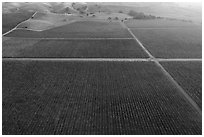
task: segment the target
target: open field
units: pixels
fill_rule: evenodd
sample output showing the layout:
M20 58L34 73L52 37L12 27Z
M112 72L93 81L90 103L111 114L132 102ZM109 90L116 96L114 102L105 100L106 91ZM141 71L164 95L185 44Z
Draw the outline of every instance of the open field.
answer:
M12 32L6 35L6 36L11 37L9 36L16 37L27 37L40 38L44 38L48 37L50 38L54 37L63 38L88 38L92 37L106 38L116 37L121 38L127 38L131 37L131 36L127 30L121 26L118 22L96 21L85 21L81 22L77 22L66 25L59 27L47 30L40 32L31 31L27 30L15 30Z
M182 29L184 28L170 29L172 28L166 29L131 29L132 31L135 35L143 44L155 57L162 58L201 58L202 56L202 32L200 27L194 27L192 28L188 28Z
M29 18L33 15L34 12L21 12L19 13L8 13L2 14L2 34L7 32L8 31L12 29L17 25L23 21L27 20Z
M164 67L173 77L185 90L192 98L198 105L200 108L201 110L202 108L202 62L163 62L161 63Z
M195 25L194 23L181 21L177 20L160 19L159 19L153 19L149 20L133 20L125 21L125 24L130 28L173 28L171 27L175 28L182 27L186 28L191 27L200 26L202 25Z
M8 40L3 42L3 57L49 57L53 58L58 57L99 57L113 57L118 58L116 57L125 58L146 58L148 57L141 47L137 44L135 40L119 40L121 39L113 40L38 40L26 39L12 38Z
M169 82L166 78L153 63L115 62L63 62L13 61L3 61L3 92L2 97L3 111L2 115L3 124L2 128L3 134L201 134L201 121L199 117L192 107L183 99L175 88Z

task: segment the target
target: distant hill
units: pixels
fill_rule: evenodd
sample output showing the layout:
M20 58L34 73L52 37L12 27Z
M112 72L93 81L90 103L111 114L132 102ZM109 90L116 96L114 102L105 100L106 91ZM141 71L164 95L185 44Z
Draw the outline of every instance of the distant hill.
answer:
M164 2L166 3L158 2L144 2L146 3L138 2L133 3L127 2L90 2L86 3L72 2L41 2L43 3L35 2L3 2L2 5L3 10L3 14L6 13L22 12L29 11L34 11L50 13L67 14L83 14L87 12L90 13L102 12L109 13L116 13L120 12L124 14L128 14L131 10L139 13L143 13L146 15L150 15L160 17L164 17L185 20L191 20L194 22L201 23L202 21L202 8L201 3L186 3Z
M81 11L83 11L87 9L86 3L79 3L61 2L41 2L43 3L37 2L17 2L19 3L11 2L3 2L2 6L3 8L3 14L6 13L20 12L25 11L34 11L43 12L60 13L62 14L67 13L77 13Z
M89 9L96 10L97 10L96 5L99 5L101 11L105 10L109 12L117 12L120 10L127 14L131 10L133 10L137 12L142 12L146 14L151 14L151 15L163 17L180 19L191 20L195 22L200 23L202 22L202 8L201 3L187 3L163 2L139 2L129 3L131 2L123 2L119 3L113 2L103 2L99 3L93 2L89 2L91 3L87 3L89 7L92 7Z

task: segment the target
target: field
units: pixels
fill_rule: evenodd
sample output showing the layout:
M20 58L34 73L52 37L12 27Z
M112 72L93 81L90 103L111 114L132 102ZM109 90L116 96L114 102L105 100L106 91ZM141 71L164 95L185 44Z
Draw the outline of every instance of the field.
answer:
M23 37L42 38L87 38L113 38L130 38L131 36L127 30L121 26L119 22L95 21L84 21L82 22L77 22L66 25L51 29L40 32L25 30L15 30L12 32L6 35L6 36L11 37Z
M171 27L176 28L186 28L191 27L200 26L202 25L195 25L194 23L181 21L177 20L160 19L159 19L154 19L150 20L133 20L127 21L125 22L128 27L131 28L173 28Z
M2 97L3 111L2 115L3 124L2 129L4 134L201 134L201 121L197 118L197 114L185 100L179 95L177 90L173 87L167 79L153 63L137 62L64 62L14 61L4 61L2 66L3 70L3 92Z
M195 27L191 28L181 28L171 29L173 28L165 29L132 29L132 31L135 35L143 44L155 57L160 58L202 58L202 32L200 27Z
M164 67L173 77L185 90L192 98L198 105L200 108L201 110L202 108L202 62L163 62L161 63Z
M76 22L85 21L107 21L107 20L110 16L113 20L116 17L118 17L120 21L121 20L126 18L130 18L130 16L126 14L118 13L95 13L94 16L91 14L87 16L73 15L62 14L50 13L43 13L37 12L34 17L20 24L19 25L17 28L21 28L28 29L35 31L39 31L46 30L62 26L72 23Z
M22 12L18 13L10 13L2 14L2 34L5 33L10 30L23 21L28 20L26 19L30 18L33 13L34 12Z
M3 57L52 57L50 58L59 57L110 57L135 58L147 58L148 56L136 42L135 40L102 40L41 40L23 39L13 38L3 42ZM29 43L29 45L27 44L25 43Z

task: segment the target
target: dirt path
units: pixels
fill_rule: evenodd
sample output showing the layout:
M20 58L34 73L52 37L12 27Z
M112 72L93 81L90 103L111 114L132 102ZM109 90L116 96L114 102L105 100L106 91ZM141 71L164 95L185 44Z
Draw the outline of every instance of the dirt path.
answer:
M30 40L35 39L44 40L42 39L49 40L126 40L135 39L133 38L33 38L27 37L29 38L23 37L6 37L8 38L12 38L27 39L32 39Z
M16 30L24 30L33 31L40 32L45 30L35 30L37 29L33 30L35 29L22 28L16 28Z
M3 36L4 36L17 29L17 27L21 24L34 17L37 13L37 10L32 16L24 21L23 21L15 26L14 28L3 34Z

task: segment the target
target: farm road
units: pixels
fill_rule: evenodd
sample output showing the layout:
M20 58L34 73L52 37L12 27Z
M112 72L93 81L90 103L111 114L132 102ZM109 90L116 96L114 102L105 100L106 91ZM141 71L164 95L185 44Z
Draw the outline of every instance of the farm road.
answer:
M202 112L201 110L196 103L185 91L174 79L165 69L159 62L143 45L140 41L133 33L125 24L126 23L121 22L121 24L124 28L125 26L129 32L135 39L142 48L155 63L161 70L172 83L180 92L183 96L192 106L199 114L201 119L202 119Z
M138 39L132 32L130 29L131 28L128 28L125 24L121 22L121 25L127 29L128 31L137 42L141 47L148 55L150 58L154 59L154 58L151 54L143 45Z
M10 61L14 60L18 61L17 60L21 61L19 60L30 61L28 60L33 61L103 61L120 62L145 62L143 61L148 62L154 61L163 62L173 62L182 61L180 62L187 61L191 61L189 62L198 61L202 61L202 59L196 59L180 58L182 59L177 58L173 59L169 59L155 58L156 59L148 58L49 58L45 57L47 58L40 57L42 58L28 57L21 57L17 58L11 57L4 57L3 60L10 60Z
M115 37L111 38L48 38L50 37L44 38L31 38L27 37L29 38L25 37L21 38L23 37L8 37L10 38L14 38L27 39L31 39L32 41L32 39L47 40L118 40L116 39L121 40L130 40L135 38L113 38Z
M142 28L137 27L139 28L135 27L130 27L130 29L151 29L149 30L156 29L179 29L177 28L182 29L187 29L189 27L167 27L163 28L161 27L159 28L155 27L151 28L150 26L150 28L146 27L147 28L143 27L145 28L140 27Z
M179 61L191 61L189 62L196 61L202 61L202 59L196 58L178 58L168 59L156 58L155 60L159 61L160 62L166 62Z
M128 59L122 58L3 58L3 60L7 61L11 60L9 61L89 61L87 62L92 61L103 61L101 62L105 61L118 62L138 62L151 61L151 60L147 58L148 59L144 58L136 58L130 59L126 58Z

